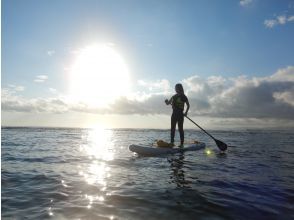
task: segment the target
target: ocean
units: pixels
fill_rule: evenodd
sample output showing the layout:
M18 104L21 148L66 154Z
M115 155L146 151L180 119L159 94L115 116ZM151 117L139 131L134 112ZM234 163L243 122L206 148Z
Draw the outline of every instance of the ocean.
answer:
M127 150L130 144L152 144L157 139L169 140L169 130L137 129L112 129L20 128L2 127L1 142L1 211L2 219L148 219L268 219L294 219L294 131L279 130L209 131L218 139L232 146L224 154L220 153L213 140L198 130L185 130L186 141L199 140L207 144L207 149L157 157L141 157ZM178 132L175 140L179 140Z

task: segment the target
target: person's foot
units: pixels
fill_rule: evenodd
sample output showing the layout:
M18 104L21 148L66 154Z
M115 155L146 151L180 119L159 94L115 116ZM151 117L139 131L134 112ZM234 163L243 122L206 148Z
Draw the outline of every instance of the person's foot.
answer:
M184 147L183 144L181 144L177 147L182 148Z

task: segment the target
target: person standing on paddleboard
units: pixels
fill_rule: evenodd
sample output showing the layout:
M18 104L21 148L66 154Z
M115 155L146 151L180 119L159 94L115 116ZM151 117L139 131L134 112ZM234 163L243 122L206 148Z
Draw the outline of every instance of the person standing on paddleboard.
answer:
M178 147L183 147L184 141L184 129L183 131L184 116L187 116L190 106L187 96L184 94L184 90L182 84L176 84L175 87L176 95L172 96L170 100L166 99L165 101L166 105L167 105L171 104L172 106L173 111L171 117L171 128L170 132L171 144L174 144L174 140L175 134L176 124L178 124L178 128L180 135L181 145ZM184 114L184 107L186 103L186 110Z

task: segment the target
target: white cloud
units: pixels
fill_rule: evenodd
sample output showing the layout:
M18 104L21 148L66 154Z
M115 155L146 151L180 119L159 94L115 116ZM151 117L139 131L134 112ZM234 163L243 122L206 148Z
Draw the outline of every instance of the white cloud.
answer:
M288 104L294 107L294 88L293 88L288 91L282 92L275 92L273 95L274 98L278 101L280 101Z
M285 25L286 23L293 22L294 20L294 16L280 15L279 16L275 16L277 17L273 19L267 19L264 21L264 25L268 28L272 28L278 25Z
M116 44L112 42L107 42L106 45L112 47L116 46Z
M39 113L43 112L50 113L59 113L68 112L69 108L69 107L66 103L62 98L36 98L28 99L14 93L11 89L7 88L3 88L1 92L2 93L1 100L2 107L2 111L9 112L32 112Z
M48 56L52 56L56 53L55 50L48 50L47 53Z
M49 90L51 93L56 94L57 93L57 89L51 88L49 88Z
M246 6L253 2L253 0L240 0L240 2L239 2L241 6Z
M171 87L169 81L165 79L161 79L161 80L154 81L150 81L140 80L138 81L138 85L145 88L146 89L150 92L160 94L164 94L168 93L171 89Z
M40 75L36 76L36 78L34 80L34 82L38 83L42 83L46 81L48 78L48 76L46 75Z
M286 16L285 15L281 15L277 17L277 20L279 24L285 24L287 20Z
M288 22L294 21L294 16L289 16L288 18Z
M20 92L25 90L25 88L26 87L17 85L9 84L8 87L12 89L12 90L16 92Z
M294 68L293 66L288 66L288 67L277 70L277 72L269 77L265 78L264 79L264 80L273 81L290 82L294 82L294 72L293 68Z
M272 28L277 25L277 21L273 19L268 19L264 21L264 25L269 28Z
M286 118L294 120L293 96L294 80L294 67L289 67L279 70L274 74L267 77L257 77L249 78L245 76L240 76L232 78L226 78L219 76L213 76L206 78L202 78L198 76L193 76L183 80L183 84L191 105L191 109L190 114L197 116L201 116L225 118L273 118L277 119ZM116 109L115 112L119 114L170 114L171 111L170 106L165 106L163 101L170 93L164 94L152 93L152 89L147 97L143 100L130 100L126 98L121 99L112 106L111 109Z
M190 102L191 106L189 114L193 116L234 119L282 120L294 120L294 66L290 66L285 68L277 70L276 73L266 77L255 77L251 78L244 76L240 76L232 78L225 78L221 76L211 76L207 78L203 78L199 76L192 76L182 80L183 85ZM9 87L2 89L2 110L6 112L36 112L57 113L80 112L98 114L116 114L127 115L136 114L143 115L154 114L167 115L171 114L171 107L165 105L164 100L172 95L174 91L168 80L160 80L153 82L140 80L138 83L142 87L149 89L143 93L137 92L133 97L122 97L107 107L101 108L94 108L84 103L73 103L68 101L63 97L59 97L56 93L53 98L43 98L27 99L16 94L13 89ZM52 92L56 92L53 88Z

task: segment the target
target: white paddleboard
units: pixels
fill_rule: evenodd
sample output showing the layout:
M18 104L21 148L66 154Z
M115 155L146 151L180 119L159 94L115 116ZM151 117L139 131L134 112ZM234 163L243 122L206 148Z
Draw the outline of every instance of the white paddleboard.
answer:
M188 151L195 151L200 150L205 148L205 143L199 142L200 143L190 144L185 144L183 148L176 147L176 146L172 148L164 147L158 147L143 145L139 145L133 144L129 146L129 150L143 156L157 156L167 154L171 154L183 152Z

